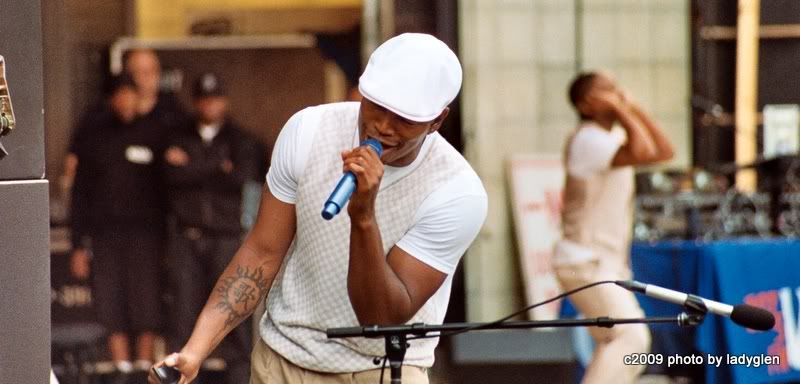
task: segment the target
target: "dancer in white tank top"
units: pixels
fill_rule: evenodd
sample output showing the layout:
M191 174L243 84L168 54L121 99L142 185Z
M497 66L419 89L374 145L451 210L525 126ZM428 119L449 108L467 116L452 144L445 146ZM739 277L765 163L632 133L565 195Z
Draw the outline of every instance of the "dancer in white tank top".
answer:
M670 159L673 155L671 144L658 126L641 107L629 98L608 74L597 72L580 74L573 82L569 91L570 100L581 118L581 123L567 142L565 158L567 174L565 187L562 220L563 239L557 243L554 255L554 265L557 276L565 292L600 280L623 280L631 278L629 251L632 227L634 194L634 177L633 166L653 163ZM645 324L615 326L611 328L590 327L590 332L595 342L595 352L583 378L583 383L633 383L646 366L623 365L623 355L650 351L650 334ZM600 285L571 296L570 300L585 317L633 318L644 315L634 295L613 285Z

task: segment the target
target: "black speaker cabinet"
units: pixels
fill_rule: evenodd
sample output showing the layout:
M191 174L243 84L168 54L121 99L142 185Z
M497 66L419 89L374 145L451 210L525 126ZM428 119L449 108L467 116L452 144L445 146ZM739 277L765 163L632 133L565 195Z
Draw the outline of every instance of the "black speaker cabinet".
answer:
M0 0L0 54L3 58L3 70L0 74L0 170L0 383L49 383L50 359L49 211L48 198L48 183L44 178L43 87L41 15L40 0Z
M26 181L0 181L0 341L0 383L45 383L49 382L50 356L50 309L48 183L44 180Z
M43 94L42 38L41 25L41 5L39 0L0 0L0 56L4 56L6 91L10 97L15 119L14 129L0 137L0 144L6 149L4 154L0 148L0 180L43 179L45 170L44 151ZM5 93L0 86L0 98Z

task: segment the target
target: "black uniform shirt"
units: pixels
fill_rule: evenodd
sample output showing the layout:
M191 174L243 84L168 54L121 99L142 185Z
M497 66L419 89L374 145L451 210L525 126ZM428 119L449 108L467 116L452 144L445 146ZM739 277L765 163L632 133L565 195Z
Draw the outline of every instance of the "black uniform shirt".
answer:
M222 233L235 234L241 232L241 209L242 187L247 180L257 180L259 166L263 160L263 152L256 141L244 132L230 119L222 124L218 133L210 142L205 143L198 132L197 123L193 122L176 131L170 138L168 146L175 146L186 152L189 157L189 163L184 166L174 166L164 163L164 175L168 190L170 212L180 226L189 226ZM232 170L228 172L223 171L223 164L227 159L232 165Z
M146 117L127 124L120 121L108 107L97 113L88 115L82 122L78 132L87 132L76 141L73 148L78 158L78 165L72 195L71 212L74 244L78 245L81 238L98 231L137 227L161 232L164 215L164 195L159 172L165 138L165 127Z

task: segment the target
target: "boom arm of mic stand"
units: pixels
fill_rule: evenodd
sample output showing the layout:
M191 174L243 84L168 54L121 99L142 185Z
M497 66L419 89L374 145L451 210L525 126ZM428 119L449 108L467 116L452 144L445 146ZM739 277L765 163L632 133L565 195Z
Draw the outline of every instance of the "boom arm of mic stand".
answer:
M495 323L455 323L436 325L429 325L418 323L408 325L347 327L326 329L326 334L329 339L357 337L376 338L385 338L386 357L389 360L392 384L400 384L402 362L408 346L408 336L412 335L422 337L431 332L451 331L452 332L500 329L540 328L594 326L609 328L619 324L629 324L672 323L682 326L694 326L700 324L703 320L706 312L704 303L699 300L693 300L690 306L688 298L686 307L689 314L685 312L673 317L631 318L617 319L606 317L602 317L586 319L571 319L532 321L515 321ZM697 306L698 301L702 307Z

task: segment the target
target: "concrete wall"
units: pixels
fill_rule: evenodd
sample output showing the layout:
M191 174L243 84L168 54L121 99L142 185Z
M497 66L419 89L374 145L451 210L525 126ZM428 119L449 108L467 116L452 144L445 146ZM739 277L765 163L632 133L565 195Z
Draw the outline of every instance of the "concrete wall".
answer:
M462 0L459 4L460 42L465 78L462 94L465 154L483 180L489 194L489 215L482 231L465 258L467 307L467 318L473 321L489 320L511 312L524 305L511 219L505 162L512 153L560 153L566 137L577 121L567 101L566 88L577 70L601 68L611 70L639 101L659 119L675 144L679 154L672 165L686 166L689 162L689 132L688 89L689 83L688 0L637 1L633 0Z

